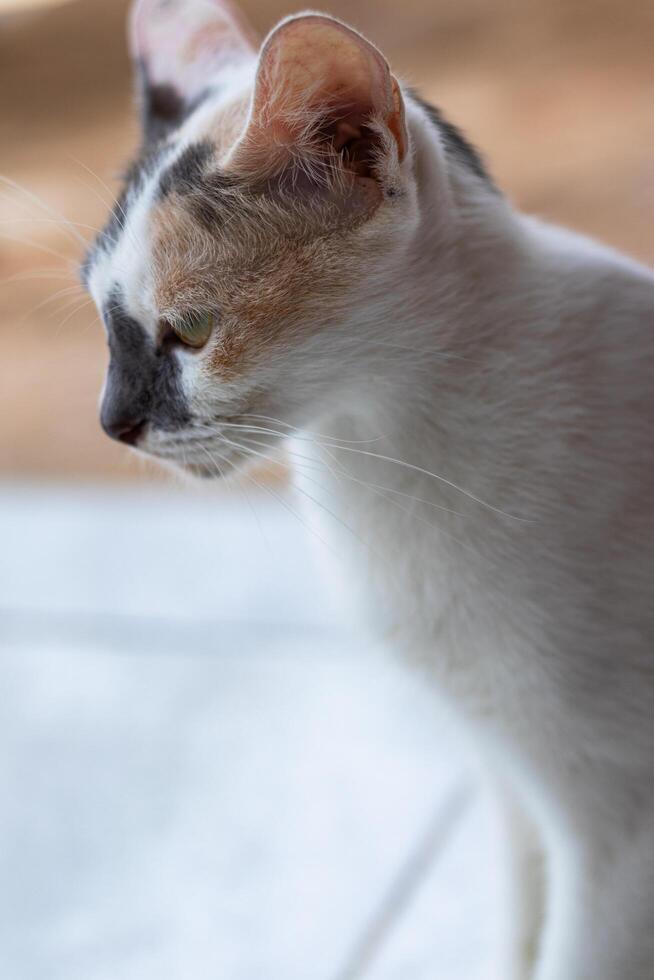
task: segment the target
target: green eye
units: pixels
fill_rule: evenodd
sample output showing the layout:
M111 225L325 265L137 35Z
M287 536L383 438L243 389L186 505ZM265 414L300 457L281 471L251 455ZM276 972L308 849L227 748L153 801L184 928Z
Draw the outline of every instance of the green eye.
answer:
M172 329L180 341L189 347L200 348L206 344L212 332L214 325L214 314L210 311L194 311L184 315L172 325Z

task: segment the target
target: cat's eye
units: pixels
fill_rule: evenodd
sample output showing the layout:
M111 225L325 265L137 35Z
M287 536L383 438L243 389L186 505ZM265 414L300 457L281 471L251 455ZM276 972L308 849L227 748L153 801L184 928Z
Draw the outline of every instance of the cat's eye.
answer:
M174 322L170 324L171 328L177 339L187 346L195 348L201 348L206 344L213 330L215 320L214 313L210 311L193 311L185 314Z

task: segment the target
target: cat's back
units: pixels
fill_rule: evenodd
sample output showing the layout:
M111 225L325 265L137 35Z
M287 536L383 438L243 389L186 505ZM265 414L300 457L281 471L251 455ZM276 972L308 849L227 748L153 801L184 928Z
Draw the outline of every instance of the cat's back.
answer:
M648 458L654 480L654 269L574 232L527 218L523 219L532 278L532 289L526 314L527 327L515 339L522 371L534 370L534 386L553 425L558 423L563 440L573 434L582 460L585 447L601 470L602 466L621 468L632 461L639 466Z

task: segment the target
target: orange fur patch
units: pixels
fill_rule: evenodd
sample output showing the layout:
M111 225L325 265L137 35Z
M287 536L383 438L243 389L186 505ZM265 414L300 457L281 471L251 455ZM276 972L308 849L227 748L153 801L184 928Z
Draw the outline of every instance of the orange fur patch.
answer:
M217 311L219 324L208 361L210 371L223 378L232 377L245 371L260 357L267 356L275 344L292 344L299 334L329 320L329 311L338 308L337 298L350 276L341 234L301 237L301 229L274 227L262 203L259 223L252 215L227 221L225 234L218 227L214 235L194 220L182 196L171 194L154 208L152 220L153 265L156 303L161 316L172 318L186 311L209 308Z

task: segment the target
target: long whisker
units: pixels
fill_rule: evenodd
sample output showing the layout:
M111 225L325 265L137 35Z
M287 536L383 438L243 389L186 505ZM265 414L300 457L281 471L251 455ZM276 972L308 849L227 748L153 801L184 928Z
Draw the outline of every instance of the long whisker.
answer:
M52 224L62 228L62 221L54 218L37 218L32 217L26 218L1 219L0 226L4 225L25 224ZM94 226L79 222L66 221L66 226L72 226L92 231L98 235L101 231ZM79 241L85 248L88 243L81 235Z
M209 459L210 463L217 468L219 474L223 479L224 473L222 469L213 456L203 444L200 448L202 449ZM182 449L185 462L186 460L186 455ZM222 461L226 463L225 457L221 457Z
M65 287L50 295L38 303L23 315L19 321L19 325L21 325L30 319L40 310L56 300L73 295L74 300L82 300L81 287L75 285L73 286Z
M323 449L338 468L338 473L331 466L327 467L332 476L344 478L372 490L376 490L401 496L413 502L422 504L452 515L465 519L465 515L460 512L434 501L427 500L397 489L361 480L343 467L330 450L330 448L339 448L326 443L319 443L313 440L308 440L317 448ZM314 457L308 457L286 448L286 452L290 453L293 457L312 462L314 461ZM274 430L269 430L253 428L251 431L255 433L262 432L268 432L275 435L280 435ZM256 440L250 440L253 445L261 446L265 448L267 444ZM328 465L321 459L322 466ZM247 431L247 427L241 427Z
M476 495L443 476L418 465L398 458L355 447L346 441L338 441L329 437L315 435L306 429L306 434L310 436L316 444L350 453L355 453L399 466L429 477L447 486L487 509L505 518L521 523L531 524L533 521L513 515L480 498ZM277 419L268 416L269 420L281 425L287 426L289 430L296 431L296 427ZM257 416L244 414L243 417L257 418Z
M82 247L86 247L87 243L75 228L73 223L60 214L54 209L31 191L12 179L4 175L0 175L0 181L17 192L22 194L36 205L41 208L55 219L60 226L69 231L71 235Z
M392 497L386 495L390 493L399 493L413 502L426 504L447 512L456 516L465 516L430 501L425 501L411 495L389 488L383 487L358 479L340 465L334 456L329 450L325 450L329 456L339 468L339 477L354 482L368 490L412 519L417 520L438 534L451 540L461 547L478 557L478 552L466 542L457 537L450 531L430 521L422 515L415 513L415 509L409 509ZM329 470L333 475L333 470Z
M257 481L250 473L247 478L257 487L270 495L298 520L301 525L318 539L324 547L333 553L335 553L331 546L287 501L270 487ZM245 448L236 444L232 444L236 448L247 455L254 455L261 458L260 453L253 453Z
M285 452L290 453L294 456L295 459L300 460L307 464L310 464L310 469L320 469L320 461L318 461L313 457L307 456L297 452L298 451L292 451L285 447ZM248 446L254 446L269 450L271 448L269 444L260 440L250 438L246 441ZM246 428L243 434L245 436L251 435L249 431ZM252 431L256 434L256 430Z
M238 485L257 524L260 533L269 551L272 555L273 551L269 537L265 531L259 514L257 511L244 483L242 477L246 482L251 482L249 474L238 471L235 467L234 475L238 483Z
M296 489L311 501L315 506L319 507L346 530L367 550L374 554L383 563L385 563L383 556L377 554L375 549L335 513L301 487L296 487ZM223 436L226 442L233 447L269 462L273 462L272 457L235 442Z
M7 286L16 283L37 280L61 280L71 282L75 277L72 272L65 273L59 268L54 268L50 267L36 270L25 270L14 274L1 280L0 285Z
M272 553L272 548L270 540L264 529L260 516L254 505L249 493L248 494L246 483L252 483L256 486L248 473L239 472L234 466L232 472L237 481L240 490L255 520L261 535L267 547L268 551Z
M95 196L104 206L109 211L117 211L121 217L122 230L126 235L137 254L144 255L143 243L137 237L133 232L127 220L127 213L120 200L102 178L84 163L71 155L71 159L80 166L99 183L102 188L106 190L109 196L108 202L98 191L97 188L91 187L88 183L77 178L79 182Z
M120 198L116 196L112 190L102 178L86 164L72 155L70 155L71 160L84 169L89 175L93 177L109 196L109 201L106 201L103 196L95 189L84 184L104 205L110 211L115 210L120 213L122 220L122 229L137 254L144 256L144 251L143 244L133 232L127 219L127 214Z
M72 318L88 306L92 304L93 300L89 298L79 306L74 308L57 326L57 331L61 331L68 323Z
M73 259L68 255L66 255L42 243L36 242L29 239L25 239L1 233L0 239L20 245L36 249L60 260L70 267L73 273L76 271L76 265Z
M297 466L302 465L303 472L308 470L318 472L322 471L325 467L324 461L289 450L289 446L284 446L284 452L293 456ZM268 434L277 438L281 437L285 439L286 435L275 430L258 427L242 426L233 426L238 428L242 435L247 437L253 434ZM197 433L205 433L216 437L216 430L210 426L202 425L195 425L193 430ZM274 448L267 442L249 438L248 445L255 446L265 449ZM196 442L202 440L203 436L198 434ZM225 426L229 423L221 423L221 431ZM268 457L270 462L277 462L272 457Z
M329 448L336 449L344 452L357 453L361 455L396 465L431 478L452 489L489 510L503 517L520 523L531 524L533 521L510 514L480 498L464 488L442 476L418 465L393 457L341 444L330 443Z
M343 468L330 451L341 449L348 452L357 452L413 469L413 465L402 460L342 445L334 441L326 442L310 436L306 430L297 430L304 435L292 436L299 441L310 441L315 447L324 450L339 467L339 475L330 468L331 475L347 479L380 494L392 494L437 510L465 519L467 515L445 505L413 495L398 489L362 480ZM415 467L418 471L437 479L485 507L510 519L524 523L533 522L504 512L461 488L437 474ZM276 437L284 437L288 434L261 426L248 426L235 423L221 422L221 427L237 428L245 434L269 434ZM308 457L287 448L286 450L295 458L310 464L316 462L315 457ZM415 515L422 522L457 540L453 535L423 518ZM250 438L251 445L268 448L267 444ZM290 430L296 428L275 418L274 423L287 425ZM405 513L410 513L397 502L396 506ZM215 435L215 431L207 426L204 430ZM325 465L324 458L320 461ZM388 497L383 498L391 502Z
M247 413L243 413L241 417L246 418L258 419L274 423L301 436L302 432L311 438L315 437L329 440L336 439L344 444L356 445L379 441L385 437L380 435L370 439L362 440L342 440L330 435L302 429L282 420L270 416Z
M92 188L84 182L84 186L88 188L91 192L95 194L104 206L110 210L118 203L114 193L106 182L94 171L86 164L70 153L69 158L76 164L81 167L91 176L95 179L98 183L109 195L109 200L107 200L99 193L97 189Z
M102 177L80 160L75 157L71 157L74 161L96 180L100 186L108 193L110 200L108 204L101 195L94 191L97 197L104 203L106 208L110 211L116 210L120 213L122 220L122 226L123 232L129 240L135 252L147 259L143 246L143 242L134 233L127 219L127 212L123 206L121 197L115 195L107 183ZM93 187L88 189L93 191Z

